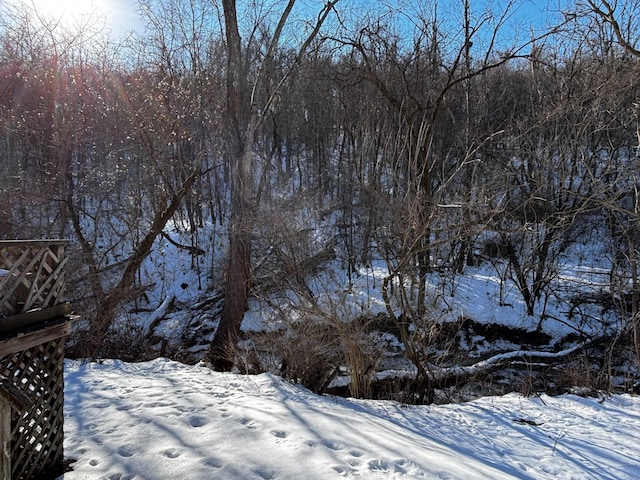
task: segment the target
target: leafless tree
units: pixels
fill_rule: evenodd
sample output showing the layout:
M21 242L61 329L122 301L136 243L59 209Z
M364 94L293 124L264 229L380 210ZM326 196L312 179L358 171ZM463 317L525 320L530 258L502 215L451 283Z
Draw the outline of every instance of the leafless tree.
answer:
M257 74L251 84L240 35L236 0L222 0L227 51L226 90L226 103L231 179L231 196L228 263L226 274L226 287L224 303L219 325L210 347L208 357L213 367L219 370L229 370L233 366L236 346L244 314L247 308L250 282L252 232L253 218L256 206L254 184L255 167L253 147L256 132L276 98L276 94L317 36L326 19L332 12L337 0L333 0L325 4L300 47L291 67L275 85L266 85L266 73L270 71L284 31L296 1L289 0L277 21L264 56L259 64ZM262 93L265 88L267 93L265 104L257 104L257 94Z

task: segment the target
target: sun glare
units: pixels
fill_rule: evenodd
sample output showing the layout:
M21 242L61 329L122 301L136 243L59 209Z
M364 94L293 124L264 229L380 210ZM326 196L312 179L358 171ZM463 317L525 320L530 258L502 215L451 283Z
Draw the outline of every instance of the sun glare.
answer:
M22 0L26 3L30 3L39 14L60 22L67 24L71 24L80 22L84 19L93 15L104 16L107 12L108 0Z
M103 27L114 38L121 38L140 27L141 21L136 9L136 2L132 0L7 0L17 5L23 5L30 10L35 10L49 25L57 25L73 29L90 27L99 29ZM1 3L6 0L0 0Z

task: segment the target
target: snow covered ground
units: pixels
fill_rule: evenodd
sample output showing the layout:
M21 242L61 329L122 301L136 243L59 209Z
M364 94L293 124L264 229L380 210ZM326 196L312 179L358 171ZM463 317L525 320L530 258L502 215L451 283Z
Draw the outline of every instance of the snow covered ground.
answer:
M113 360L100 364L69 361L66 366L65 409L65 456L76 459L74 470L60 477L65 480L94 479L125 480L274 479L388 478L469 479L640 479L640 398L627 395L606 396L599 400L574 396L525 398L516 394L484 398L465 404L437 406L408 406L392 402L363 401L319 396L269 374L250 376L216 373L205 367L189 366L164 359L132 365Z

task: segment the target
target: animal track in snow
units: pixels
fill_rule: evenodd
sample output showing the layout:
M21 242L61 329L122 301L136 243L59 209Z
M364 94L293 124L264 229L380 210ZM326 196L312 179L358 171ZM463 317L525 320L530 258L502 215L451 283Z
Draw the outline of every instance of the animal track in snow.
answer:
M260 476L263 480L274 480L277 478L275 473L263 467L262 469L256 470L256 474Z
M117 452L120 456L125 457L130 457L134 455L135 451L133 446L131 445L127 445L125 444L119 448Z
M374 459L368 462L367 466L369 470L373 472L390 473L395 473L403 475L407 473L407 469L414 465L414 462L407 459L402 458L391 462L381 459Z
M241 424L252 430L256 429L260 426L256 422L249 418L245 417L240 420Z
M284 439L282 438L286 438L288 435L288 433L284 431L278 430L271 430L270 432L274 437Z
M389 471L389 466L387 462L383 460L379 459L375 459L368 462L368 466L369 470L374 471L386 472Z
M189 421L190 425L195 428L201 427L207 424L207 419L203 417L197 416L193 416Z
M223 463L218 460L213 458L205 458L200 461L201 464L205 466L218 469L223 467Z
M170 448L166 450L161 453L167 458L171 458L171 459L179 457L182 453L181 449L175 448Z
M332 441L326 440L322 442L324 446L332 450L342 450L346 447L341 443L336 441Z
M115 472L117 473L112 473L107 476L105 480L133 480L135 477L135 475L124 474Z
M336 471L336 472L342 476L346 476L348 475L352 476L356 476L360 474L360 472L356 469L355 469L340 465L331 467Z

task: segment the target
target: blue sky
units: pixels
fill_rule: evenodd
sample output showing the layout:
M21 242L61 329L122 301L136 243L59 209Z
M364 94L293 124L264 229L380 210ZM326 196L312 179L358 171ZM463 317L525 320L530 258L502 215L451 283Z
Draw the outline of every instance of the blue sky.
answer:
M108 17L110 25L115 35L119 36L130 30L140 26L140 21L136 11L137 2L134 0L102 0L109 12ZM544 1L528 0L522 0L517 10L517 14L518 20L524 23L534 23L543 24L547 21L552 21L559 10L563 9L568 2L565 0L548 0ZM507 3L505 0L493 0L478 2L477 0L471 2L472 8L477 8L479 4L485 3L492 8L503 9ZM457 3L462 4L462 0L453 0L453 3ZM354 0L342 0L343 3L349 3ZM445 3L441 0L438 0L439 5Z
M13 2L22 2L35 5L36 9L50 9L57 16L63 10L68 13L73 13L90 11L94 12L99 11L106 15L108 27L115 38L123 37L127 32L141 27L141 20L137 13L137 0L9 0ZM567 4L569 0L548 0L544 1L526 0L519 0L516 16L516 21L522 25L526 25L531 23L540 25L552 20L559 10ZM479 12L488 6L492 11L502 10L508 3L504 0L471 0L472 10ZM460 12L463 0L437 0L437 4L445 11L449 9ZM340 4L344 7L350 4L355 5L371 6L374 2L358 0L341 0ZM430 0L410 0L410 2L428 11ZM301 3L311 7L317 0L307 0Z

